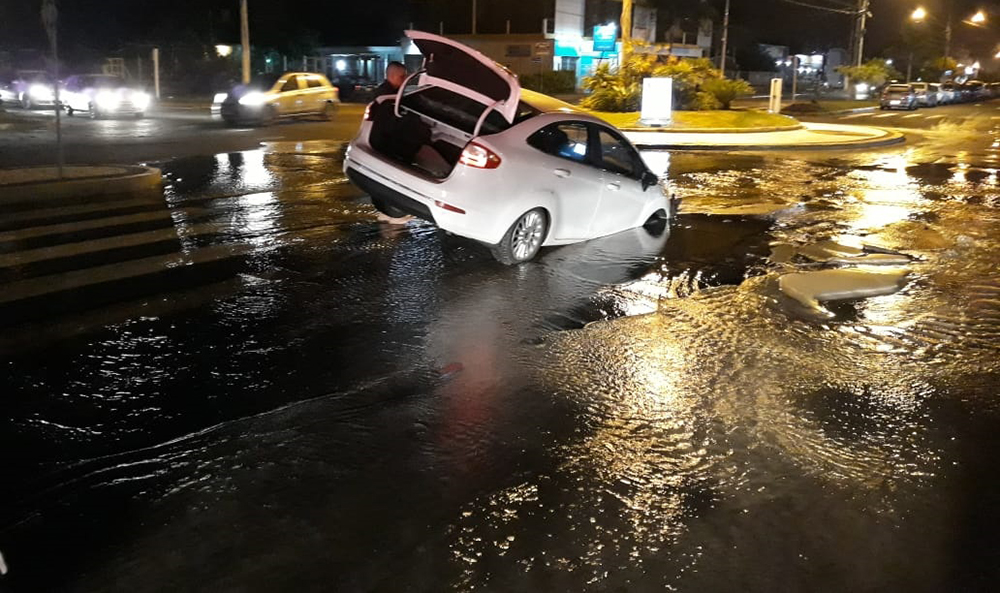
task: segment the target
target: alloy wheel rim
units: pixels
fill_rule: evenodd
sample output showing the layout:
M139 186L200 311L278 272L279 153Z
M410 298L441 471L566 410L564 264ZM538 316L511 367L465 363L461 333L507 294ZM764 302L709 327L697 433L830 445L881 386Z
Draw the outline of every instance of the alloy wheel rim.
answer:
M531 258L538 249L542 240L542 235L544 227L544 220L541 214L536 211L532 211L525 214L518 222L514 229L512 245L512 250L514 255L518 260L523 261Z

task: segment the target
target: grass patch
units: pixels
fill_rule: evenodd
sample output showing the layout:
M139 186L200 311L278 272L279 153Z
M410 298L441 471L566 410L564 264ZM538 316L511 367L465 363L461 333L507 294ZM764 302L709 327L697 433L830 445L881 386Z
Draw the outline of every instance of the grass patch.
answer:
M686 111L674 111L673 116L673 122L669 129L689 129L693 130L717 128L738 129L745 129L779 127L797 125L798 121L791 117L773 114L762 111L746 110ZM616 127L623 128L639 126L639 112L615 113L593 111L592 114L603 119Z

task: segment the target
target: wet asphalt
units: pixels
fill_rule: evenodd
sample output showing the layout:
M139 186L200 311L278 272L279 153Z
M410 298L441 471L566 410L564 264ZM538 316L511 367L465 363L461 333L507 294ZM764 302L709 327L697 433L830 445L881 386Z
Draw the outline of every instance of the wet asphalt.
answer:
M164 194L108 197L90 207L61 202L0 207L1 371L7 412L0 421L0 449L8 452L0 494L0 548L10 573L0 578L1 591L328 590L349 591L988 591L1000 580L998 488L1000 341L1000 134L994 102L960 122L921 130L905 145L865 153L649 154L683 201L680 215L667 229L638 229L582 244L544 250L538 261L516 267L499 266L485 248L418 223L386 225L341 173L345 138L279 140L244 150L163 160ZM806 309L777 288L782 274L821 269L824 263L776 255L825 239L909 255L906 284L895 294L830 304L823 313Z

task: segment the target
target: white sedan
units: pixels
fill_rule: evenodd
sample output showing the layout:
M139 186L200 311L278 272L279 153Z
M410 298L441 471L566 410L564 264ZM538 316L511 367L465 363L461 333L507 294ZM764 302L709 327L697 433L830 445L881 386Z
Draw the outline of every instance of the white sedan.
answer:
M410 30L406 34L424 55L424 68L410 76L395 95L378 96L368 108L358 136L351 142L343 168L349 179L370 195L375 208L390 216L410 214L435 223L440 229L490 245L495 258L506 265L532 260L542 246L569 244L604 236L668 217L671 210L665 193L632 144L613 127L561 101L520 88L516 76L477 51L443 37Z

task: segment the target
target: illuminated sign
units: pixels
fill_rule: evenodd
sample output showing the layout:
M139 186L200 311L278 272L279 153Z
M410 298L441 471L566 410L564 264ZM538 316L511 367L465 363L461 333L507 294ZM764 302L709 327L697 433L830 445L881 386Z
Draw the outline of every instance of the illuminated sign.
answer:
M593 51L597 52L616 51L617 31L617 25L613 24L601 25L595 26L593 32Z
M640 120L647 125L666 125L670 123L672 118L672 78L668 77L643 78L641 102L641 113Z

